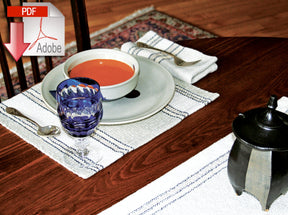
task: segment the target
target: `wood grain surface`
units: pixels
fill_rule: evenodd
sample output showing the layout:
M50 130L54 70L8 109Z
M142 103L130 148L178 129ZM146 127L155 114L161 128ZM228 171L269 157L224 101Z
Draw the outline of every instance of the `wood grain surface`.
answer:
M64 168L2 126L0 126L0 214L95 214L114 204L162 175L226 135L232 132L231 122L240 112L244 112L252 108L265 106L271 94L279 96L288 96L288 39L274 38L250 38L241 37L237 38L221 38L196 40L180 42L186 46L192 47L210 55L218 56L218 70L199 81L194 85L212 92L217 92L221 95L217 100L188 117L176 126L136 150L129 153L108 167L86 180L81 179Z
M288 4L287 0L204 0L147 0L143 1L127 0L86 0L87 13L89 25L90 33L104 28L122 19L136 11L152 5L158 10L166 13L177 18L223 37L242 36L280 37L288 38ZM65 17L65 42L68 43L75 41L75 37L70 0L43 0L46 2L50 2L62 12ZM2 0L0 3L0 15L1 33L4 43L9 42L9 37L7 24ZM14 59L8 58L10 68L15 66ZM12 5L20 5L20 0L10 0ZM27 62L28 58L23 56L23 61ZM20 19L16 19L18 22Z

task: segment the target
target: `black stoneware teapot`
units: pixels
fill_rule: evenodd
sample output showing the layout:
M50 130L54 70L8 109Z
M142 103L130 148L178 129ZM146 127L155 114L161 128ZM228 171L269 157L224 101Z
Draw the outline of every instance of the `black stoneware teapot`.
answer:
M235 134L236 138L231 150L228 161L228 174L230 182L238 196L244 191L251 194L258 199L262 207L262 210L268 210L272 203L282 194L284 195L288 189L288 115L279 111L275 110L277 106L277 96L271 96L267 106L268 107L253 109L242 114L239 114L233 122L233 133Z

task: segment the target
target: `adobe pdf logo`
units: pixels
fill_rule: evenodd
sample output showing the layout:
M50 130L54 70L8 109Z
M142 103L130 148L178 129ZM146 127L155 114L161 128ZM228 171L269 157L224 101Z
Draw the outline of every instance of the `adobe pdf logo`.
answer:
M46 17L35 17L29 16L23 17L24 27L24 43L31 43L23 54L23 56L65 56L65 19L63 15L55 6L50 3L36 3L26 2L28 3L23 2L23 6L47 6L48 12Z

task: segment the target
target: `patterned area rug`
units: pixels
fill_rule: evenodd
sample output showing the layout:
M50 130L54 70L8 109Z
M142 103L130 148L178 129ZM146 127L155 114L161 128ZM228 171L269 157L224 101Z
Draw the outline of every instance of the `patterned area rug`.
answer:
M120 48L123 43L130 41L135 42L148 31L152 30L156 32L161 36L173 41L178 41L190 39L207 38L217 37L215 35L190 24L168 15L162 12L157 11L152 7L137 11L133 14L118 22L113 24L106 28L91 34L91 42L92 48ZM53 57L53 64L54 67L62 63L70 56L77 52L75 41L66 46L66 53L64 57ZM32 74L31 65L25 63L25 71L29 87L31 87L34 83ZM17 78L17 74L14 67L11 72L15 91L16 94L20 92L20 87ZM1 77L0 82L0 91L1 99L5 100L7 97L4 83ZM39 57L39 62L42 80L46 73L44 59Z

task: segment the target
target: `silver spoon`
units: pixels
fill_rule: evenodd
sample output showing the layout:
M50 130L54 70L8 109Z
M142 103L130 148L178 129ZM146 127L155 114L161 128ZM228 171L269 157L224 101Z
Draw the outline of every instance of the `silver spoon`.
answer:
M52 125L45 126L43 127L41 126L33 120L22 114L21 112L14 108L10 107L6 107L6 112L13 115L24 118L31 121L31 122L35 123L38 127L37 134L40 135L45 135L43 136L52 135L56 135L61 133L61 131L59 127Z
M174 63L178 66L186 66L195 64L195 63L199 61L193 62L187 62L180 58L174 55L173 54L163 50L153 47L141 42L137 42L136 44L138 47L151 49L163 52L170 55L174 58Z

